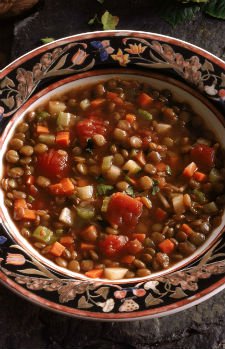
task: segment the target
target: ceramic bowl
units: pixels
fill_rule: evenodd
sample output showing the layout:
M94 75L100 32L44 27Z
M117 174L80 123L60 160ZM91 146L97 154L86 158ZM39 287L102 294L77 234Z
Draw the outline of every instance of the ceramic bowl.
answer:
M225 94L225 78L224 69L225 63L209 53L191 45L175 39L154 34L139 32L114 31L90 33L65 38L39 48L18 59L3 70L0 74L1 95L0 108L1 115L0 164L10 138L18 124L26 113L31 111L54 95L63 93L74 87L93 83L115 77L122 77L146 81L159 90L167 89L171 90L176 100L190 104L195 112L203 117L207 125L215 134L225 149L225 124L223 113ZM2 245L0 277L9 286L29 299L49 308L71 315L91 318L120 320L141 317L161 316L190 306L218 291L225 272L224 259L223 234L225 223L225 212L222 218L222 223L210 235L206 242L189 257L167 269L144 278L111 281L107 280L94 280L60 267L40 255L20 234L12 221L4 204L3 193L0 189L0 209L2 232L0 239ZM220 276L219 280L215 280L215 275Z

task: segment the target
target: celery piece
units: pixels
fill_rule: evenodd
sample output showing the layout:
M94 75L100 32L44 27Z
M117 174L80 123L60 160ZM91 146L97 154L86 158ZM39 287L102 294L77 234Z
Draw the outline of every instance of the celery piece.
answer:
M208 200L203 192L199 191L198 189L194 189L193 191L193 195L194 194L197 201L198 202L201 204L204 204L208 202Z
M37 240L41 242L48 243L50 243L50 241L53 235L53 232L51 230L44 226L38 226L34 231L32 236Z
M216 183L224 180L224 179L221 173L215 168L214 168L210 171L209 176L209 181L212 183Z
M111 198L112 197L105 197L103 200L101 210L101 212L107 212L109 202Z
M138 113L142 118L146 120L151 121L153 117L152 114L147 111L143 109L138 109Z
M207 204L206 203L203 207L203 210L204 212L210 214L219 212L218 211L218 209L215 203L216 202L211 202Z
M88 206L90 207L77 207L76 210L77 208L77 213L79 217L85 220L89 220L93 218L94 218L95 214L95 210L94 207Z
M49 145L51 145L55 144L55 135L51 134L40 134L38 138L38 140L42 143Z
M128 160L124 165L122 169L125 171L128 171L128 176L133 175L134 175L140 171L141 171L141 167L133 160Z
M114 187L112 185L100 184L98 185L97 186L97 193L100 195L105 195L110 191L114 189Z
M60 112L58 115L57 120L57 124L60 129L67 129L69 127L71 118L71 114L69 113L64 112Z

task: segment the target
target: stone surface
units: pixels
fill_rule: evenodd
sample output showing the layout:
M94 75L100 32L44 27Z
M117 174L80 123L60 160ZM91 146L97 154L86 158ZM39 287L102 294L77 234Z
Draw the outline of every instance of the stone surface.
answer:
M105 323L99 322L92 322L66 317L53 313L29 303L0 286L0 349L109 349L151 349L155 348L166 349L225 349L225 312L224 308L225 298L225 291L199 305L187 310L168 317L150 320L118 323L112 322ZM199 16L194 21L183 26L178 26L174 29L164 22L154 12L154 1L141 0L111 1L105 1L104 6L100 5L96 0L47 0L42 2L29 15L16 21L14 29L14 40L12 44L11 60L40 45L40 38L47 36L57 38L87 31L100 29L100 26L90 28L86 22L97 12L102 13L106 7L114 14L120 16L119 29L131 29L156 32L181 38L208 50L222 58L225 57L225 45L222 39L225 34L225 22Z

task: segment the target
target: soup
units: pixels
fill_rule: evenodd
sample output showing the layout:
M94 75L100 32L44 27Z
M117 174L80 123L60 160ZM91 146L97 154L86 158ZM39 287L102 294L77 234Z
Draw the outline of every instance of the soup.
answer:
M4 177L1 183L5 193L5 203L13 220L21 233L38 252L61 267L83 274L91 278L99 278L118 279L149 276L152 272L163 270L189 256L204 243L210 233L220 224L225 202L224 187L224 153L214 134L209 131L200 116L195 114L190 106L176 102L176 98L168 90L158 91L147 84L134 80L111 79L94 85L72 90L63 95L57 96L35 110L28 113L19 125L10 141L4 158L5 164Z

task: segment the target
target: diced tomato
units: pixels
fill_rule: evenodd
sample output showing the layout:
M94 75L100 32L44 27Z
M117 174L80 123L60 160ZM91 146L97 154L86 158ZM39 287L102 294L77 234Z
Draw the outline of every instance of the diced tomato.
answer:
M80 142L82 146L86 146L88 139L91 139L94 135L99 134L106 136L107 132L107 129L105 125L104 126L104 121L94 116L90 116L90 117L84 120L78 122L76 126L76 132Z
M67 152L60 150L50 149L49 151L42 154L38 155L37 160L37 171L41 174L47 177L53 178L58 177L60 178L67 177L69 169L68 156Z
M215 149L204 144L197 144L191 151L191 159L201 168L206 170L210 170L214 165L215 159Z
M127 231L134 229L138 222L138 220L142 213L143 204L139 201L123 193L116 193L112 195L112 196L109 202L106 217L110 224L120 226L118 227Z
M122 252L128 240L128 237L123 235L109 235L104 239L99 241L99 248L103 254L109 257L113 257L116 256Z
M136 255L138 253L143 249L142 243L137 239L130 241L127 242L126 246L126 250L128 253Z
M167 217L167 212L162 209L159 207L158 207L155 212L155 217L157 221L162 221L166 219Z
M141 93L140 94L137 99L137 104L138 102L139 106L143 108L148 106L151 105L153 101L154 101L152 97L147 94L143 92Z

